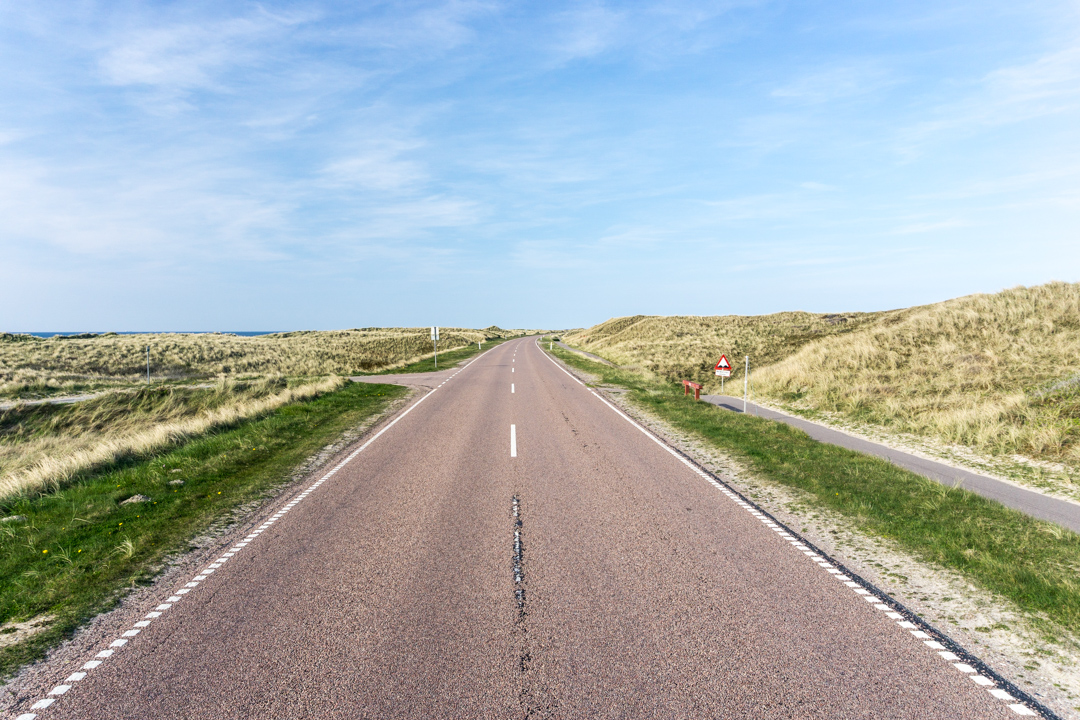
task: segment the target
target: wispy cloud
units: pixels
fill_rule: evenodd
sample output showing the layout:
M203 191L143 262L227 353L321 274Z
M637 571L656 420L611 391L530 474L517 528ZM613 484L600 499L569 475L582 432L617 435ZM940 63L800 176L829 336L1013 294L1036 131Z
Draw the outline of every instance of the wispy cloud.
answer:
M820 69L797 77L772 91L772 97L781 99L806 103L821 103L868 94L895 83L896 79L888 71L874 63L869 63Z
M345 158L333 160L323 168L322 175L333 185L348 186L381 191L399 191L417 187L427 179L428 175L420 162L402 157L420 150L424 146L420 141L385 140L351 153Z
M986 129L1025 122L1048 116L1076 113L1080 108L1080 42L1071 46L1050 52L1032 61L999 67L989 72L954 99L940 105L929 113L930 117L904 128L900 133L898 147L907 156L915 155L931 143L957 135L970 135Z

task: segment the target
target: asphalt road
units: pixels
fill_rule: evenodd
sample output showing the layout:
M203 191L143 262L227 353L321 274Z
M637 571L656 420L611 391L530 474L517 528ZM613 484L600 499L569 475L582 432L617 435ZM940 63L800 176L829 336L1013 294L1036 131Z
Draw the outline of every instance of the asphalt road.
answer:
M548 358L529 338L494 347L460 370L424 379L436 387L280 505L251 533L222 545L216 561L186 582L173 583L132 613L130 630L85 657L91 666L60 671L47 708L28 699L23 718L273 718L919 718L1007 718L1031 711L1010 700L991 672L948 646L769 518L647 434Z
M785 423L801 429L816 440L884 458L897 465L946 485L962 487L1037 518L1059 524L1080 534L1080 504L1053 497L1000 480L961 469L841 432L801 418L782 413L747 402L747 411L751 414ZM744 403L740 398L716 395L702 395L701 400L741 413Z

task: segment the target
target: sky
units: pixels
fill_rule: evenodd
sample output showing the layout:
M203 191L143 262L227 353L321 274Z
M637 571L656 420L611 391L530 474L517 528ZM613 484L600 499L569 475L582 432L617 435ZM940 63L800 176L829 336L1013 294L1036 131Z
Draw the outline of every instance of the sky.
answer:
M1080 281L1080 2L1014 0L867 2L551 2L124 2L0 0L0 331L276 330L395 326L571 328L630 314L759 314L789 310L832 312L890 309L1054 280Z

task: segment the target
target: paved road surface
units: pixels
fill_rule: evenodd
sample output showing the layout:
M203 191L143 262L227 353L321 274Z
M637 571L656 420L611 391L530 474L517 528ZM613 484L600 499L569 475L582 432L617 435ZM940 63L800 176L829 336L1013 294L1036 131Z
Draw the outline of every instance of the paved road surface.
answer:
M804 419L768 409L752 403L746 403L749 413L788 424L801 429L816 440L884 458L902 467L946 485L961 485L966 489L1038 518L1059 524L1080 534L1080 504L1052 497L993 478L960 469L841 432ZM700 399L733 411L742 412L743 402L740 398L717 395L703 395Z
M760 512L639 429L543 354L531 338L502 344L440 381L379 434L346 457L326 479L312 482L250 534L222 546L220 559L189 582L166 587L131 618L147 617L112 655L68 682L54 705L26 713L46 718L274 718L779 718L986 719L1014 717L1025 708L994 696L1005 693L984 667L954 667L957 658L890 607Z

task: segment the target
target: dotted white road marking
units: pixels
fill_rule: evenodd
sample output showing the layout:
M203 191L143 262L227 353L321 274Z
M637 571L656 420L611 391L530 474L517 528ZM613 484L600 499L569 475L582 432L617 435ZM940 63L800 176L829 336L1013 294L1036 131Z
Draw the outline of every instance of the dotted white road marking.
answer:
M154 611L148 613L130 629L122 633L122 637L113 640L107 649L97 652L94 657L98 659L88 661L82 666L81 670L92 670L100 666L104 660L113 656L116 648L121 648L129 642L128 638L134 638L155 619L160 617L203 581L231 557L240 552L262 532L286 514L315 490L332 477L379 438L436 392L435 388L419 399L358 448L353 451L318 480L305 489L241 541L236 543L182 587L178 589L163 603L156 606ZM47 708L71 688L71 683L81 681L88 675L84 671L71 674L63 683L52 688L46 698L41 698L30 707L36 710ZM486 353L481 353L446 378L438 387L447 383ZM17 716L15 720L34 720L39 716L34 713L24 713ZM512 428L512 454L516 454Z
M788 540L792 546L818 563L818 567L824 569L868 602L875 603L874 607L882 611L900 627L906 630L913 636L923 641L928 648L938 651L943 658L950 661L960 661L960 656L946 650L945 646L900 614L896 612L880 598L861 584L853 581L819 556L803 543L785 532L779 536ZM605 405L686 466L697 475L716 487L751 515L771 527L780 527L766 515L725 486L614 405L570 372L541 348L537 342L537 348L560 370L588 391ZM994 687L996 681L979 674L969 675L973 682L988 689L992 696L1001 700L1014 701L1014 697L1004 690ZM1026 705L1019 703L1007 705L1014 713L1024 716L1034 716L1038 714ZM954 662L954 667L964 673L977 673L976 669L965 663Z
M517 457L516 427L517 426L511 423L510 430L510 457Z
M515 392L515 386L513 382L511 385L511 393L514 394Z

